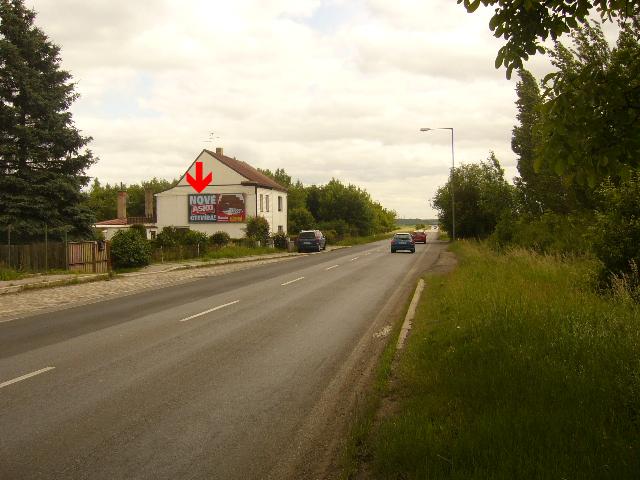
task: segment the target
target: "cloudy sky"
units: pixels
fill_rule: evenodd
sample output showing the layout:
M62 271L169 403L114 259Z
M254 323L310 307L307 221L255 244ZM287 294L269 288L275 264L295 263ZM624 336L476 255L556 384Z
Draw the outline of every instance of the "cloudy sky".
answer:
M506 81L503 70L494 70L494 57L501 43L488 31L489 9L469 14L453 0L148 0L25 0L38 14L35 22L62 50L63 67L73 74L81 98L71 107L77 127L94 138L90 146L100 161L88 171L103 182L136 182L154 177L172 179L180 176L203 148L224 147L225 153L261 168L282 168L305 184L324 184L333 177L365 188L373 198L402 217L435 217L428 201L446 180L451 163L449 131L419 132L420 127L454 127L456 164L481 161L494 149L510 180L517 173L509 139L515 120L515 80Z

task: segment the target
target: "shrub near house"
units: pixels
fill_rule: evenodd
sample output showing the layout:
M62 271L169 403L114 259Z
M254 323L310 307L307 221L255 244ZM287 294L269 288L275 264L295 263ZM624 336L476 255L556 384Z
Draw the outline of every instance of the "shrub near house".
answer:
M151 245L141 233L136 229L125 229L117 232L114 236L111 243L111 254L113 266L117 268L142 267L148 265L151 260Z

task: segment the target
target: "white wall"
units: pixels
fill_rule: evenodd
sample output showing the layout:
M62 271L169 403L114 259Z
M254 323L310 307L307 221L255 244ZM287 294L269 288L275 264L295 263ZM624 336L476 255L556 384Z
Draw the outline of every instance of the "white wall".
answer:
M258 187L257 190L258 205L257 206L259 215L266 218L270 225L270 233L278 233L278 227L282 226L283 232L287 234L287 196L286 192ZM282 197L282 211L278 211L278 197ZM262 194L262 211L260 208L260 197ZM267 196L269 200L269 207L267 211Z
M287 223L287 192L252 186L243 186L240 182L248 180L217 160L206 152L202 152L189 168L189 173L195 177L195 162L203 162L203 170L205 177L208 172L212 172L212 184L199 193L205 194L224 193L243 194L247 218L259 214L268 220L271 233L276 233L280 224L286 233ZM186 173L175 188L156 194L157 204L157 223L158 231L167 226L180 227L200 231L209 235L219 231L227 232L232 238L243 238L245 234L246 223L227 223L223 222L201 223L189 223L188 216L188 195L196 193L186 180ZM259 210L259 196L263 195L263 212L256 211L256 206ZM282 211L278 211L278 196L282 197L283 206ZM266 198L268 194L270 203L268 213L266 209Z

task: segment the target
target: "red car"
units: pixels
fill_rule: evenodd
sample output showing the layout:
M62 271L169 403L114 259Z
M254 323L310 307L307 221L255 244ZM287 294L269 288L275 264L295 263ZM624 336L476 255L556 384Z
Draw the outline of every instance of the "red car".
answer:
M412 238L415 244L416 243L422 243L426 244L426 232L422 230L418 230L420 231L415 231L411 233Z

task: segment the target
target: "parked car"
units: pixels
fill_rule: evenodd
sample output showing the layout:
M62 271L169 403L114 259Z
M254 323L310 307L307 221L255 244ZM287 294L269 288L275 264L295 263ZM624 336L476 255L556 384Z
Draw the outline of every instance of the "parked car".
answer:
M315 251L319 252L322 250L326 249L326 239L320 230L306 230L299 233L297 240L297 247L299 252L310 251Z
M414 243L422 243L426 244L426 232L423 230L418 230L411 233Z
M415 244L413 239L410 233L396 233L391 241L391 254L401 250L410 251L411 253L415 253Z

